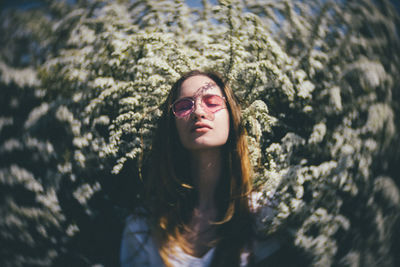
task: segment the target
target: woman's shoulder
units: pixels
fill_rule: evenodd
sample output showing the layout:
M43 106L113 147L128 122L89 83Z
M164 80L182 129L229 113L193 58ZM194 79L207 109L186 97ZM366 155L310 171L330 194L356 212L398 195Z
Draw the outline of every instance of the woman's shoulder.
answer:
M146 234L150 231L149 222L149 212L142 208L134 210L134 211L126 218L125 223L124 235L129 234Z
M127 217L125 223L125 227L122 238L120 252L120 263L122 267L141 266L163 266L162 261L160 257L156 246L151 236L149 222L149 213L143 210L135 210L132 214Z
M254 261L256 262L260 262L270 257L274 254L281 249L282 245L280 241L275 237L274 236L270 236L270 237L255 238L253 242L253 249Z
M274 236L265 237L255 240L253 248L254 266L285 267L305 267L310 266L309 260L302 250L294 245L294 241L278 235L272 235Z

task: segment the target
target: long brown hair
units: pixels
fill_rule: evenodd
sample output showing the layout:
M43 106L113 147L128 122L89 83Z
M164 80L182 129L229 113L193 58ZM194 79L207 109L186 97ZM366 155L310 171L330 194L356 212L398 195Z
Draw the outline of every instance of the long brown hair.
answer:
M175 118L170 107L177 97L184 81L193 76L206 76L213 80L219 87L227 100L227 108L229 113L230 125L228 141L223 147L223 160L224 176L218 184L215 197L217 201L219 215L217 223L218 227L216 242L217 249L212 263L217 266L234 266L239 264L239 254L251 234L252 227L248 199L251 188L251 169L248 152L245 130L241 122L241 113L238 101L228 83L216 72L194 70L183 75L174 83L168 96L162 107L163 113L159 121L152 149L149 174L146 181L147 189L147 197L152 219L151 223L153 234L159 247L161 256L168 267L167 254L172 252L168 248L168 242L178 242L183 245L181 234L192 214L196 199L196 189L190 175L190 157L187 150L181 144L175 124ZM226 259L224 255L229 255Z

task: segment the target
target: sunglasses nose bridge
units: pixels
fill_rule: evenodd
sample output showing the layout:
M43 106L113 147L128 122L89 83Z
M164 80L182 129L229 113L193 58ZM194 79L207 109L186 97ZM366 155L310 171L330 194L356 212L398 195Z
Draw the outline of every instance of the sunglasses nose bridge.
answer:
M202 97L198 97L194 99L193 100L193 108L192 113L196 113L195 114L199 112L200 111L204 112L202 113L207 113L206 107L203 105L203 101ZM200 106L200 110L199 108Z

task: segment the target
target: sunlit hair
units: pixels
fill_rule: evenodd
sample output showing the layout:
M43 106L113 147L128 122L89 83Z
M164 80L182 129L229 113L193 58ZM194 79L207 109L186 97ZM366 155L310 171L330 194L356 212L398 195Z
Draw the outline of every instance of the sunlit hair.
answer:
M214 255L213 266L234 266L239 264L239 252L245 245L246 241L251 233L251 218L249 208L248 198L251 188L251 168L249 160L245 131L241 122L241 115L240 106L229 85L217 73L194 70L187 73L174 83L168 96L162 107L163 113L159 121L152 149L152 155L146 182L147 186L147 198L153 221L151 222L152 228L161 256L168 267L168 253L173 253L169 244L176 242L183 247L187 246L181 234L190 220L196 201L197 190L190 174L190 158L189 153L181 144L175 124L175 118L171 109L171 105L177 98L183 82L187 79L194 76L207 76L217 84L226 98L230 121L230 125L228 141L223 147L223 176L216 188L215 195L219 216L215 223L218 227L216 238L211 245L217 247Z

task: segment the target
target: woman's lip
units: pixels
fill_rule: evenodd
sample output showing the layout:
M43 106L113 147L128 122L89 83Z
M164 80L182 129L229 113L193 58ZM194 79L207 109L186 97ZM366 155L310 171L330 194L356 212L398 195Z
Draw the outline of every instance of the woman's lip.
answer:
M211 126L207 125L209 124L201 123L195 123L191 129L192 132L205 132L211 129Z
M191 131L193 132L200 133L206 132L210 130L210 128L206 127L197 127L199 128L195 128Z

